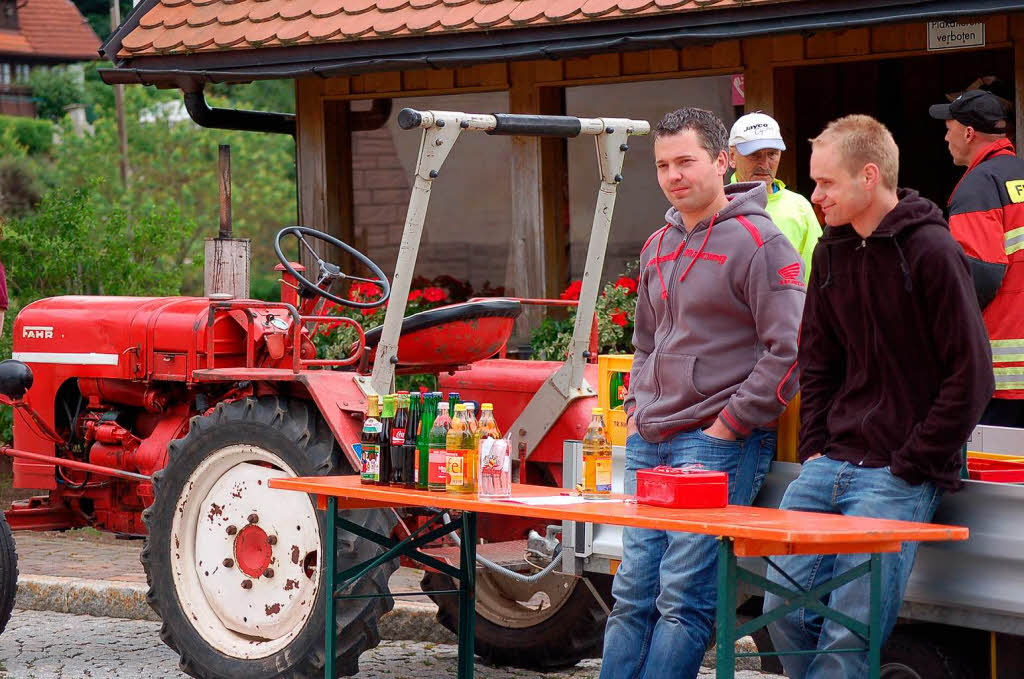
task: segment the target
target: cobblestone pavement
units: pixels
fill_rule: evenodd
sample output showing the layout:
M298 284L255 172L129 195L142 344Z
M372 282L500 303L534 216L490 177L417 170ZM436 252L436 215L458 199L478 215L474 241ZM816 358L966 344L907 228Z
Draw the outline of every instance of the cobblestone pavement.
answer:
M177 671L177 656L158 640L159 623L30 611L16 610L5 632L0 637L0 676L4 679L150 679L181 678L187 676ZM457 653L456 646L414 642L388 641L362 657L360 677L368 679L429 679L455 676ZM600 661L588 660L567 672L543 674L521 670L488 667L477 663L476 675L482 679L597 679L600 668ZM776 675L747 670L737 672L736 679L781 679ZM701 679L713 677L714 670L702 669Z
M89 529L80 529L64 532L43 532L19 531L14 533L18 554L19 570L22 575L42 575L145 584L146 578L139 556L144 541L138 539L116 539L113 535ZM419 569L401 567L393 574L389 583L392 592L419 592L422 573ZM409 599L423 603L431 603L426 596Z

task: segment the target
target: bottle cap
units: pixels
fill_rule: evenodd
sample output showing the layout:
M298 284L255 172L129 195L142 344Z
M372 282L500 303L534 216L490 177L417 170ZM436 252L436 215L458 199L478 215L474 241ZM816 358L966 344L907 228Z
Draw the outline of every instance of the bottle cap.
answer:
M604 408L593 408L592 411L592 415L602 415L603 417L604 412Z
M481 407L482 412L483 411L493 411L493 404L489 403L483 403Z
M458 412L462 412L466 410L466 404L461 403L457 403L455 407L455 411Z
M438 408L441 410L448 410L449 408L449 403L446 401L442 401L438 403Z

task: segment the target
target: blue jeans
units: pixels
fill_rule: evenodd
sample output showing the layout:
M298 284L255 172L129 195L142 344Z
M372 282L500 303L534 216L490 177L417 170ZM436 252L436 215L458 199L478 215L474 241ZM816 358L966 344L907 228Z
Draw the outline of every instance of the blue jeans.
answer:
M941 490L929 482L915 486L893 475L888 468L867 468L822 457L805 463L799 477L786 489L780 508L921 522L931 521L941 496ZM825 650L866 646L866 642L835 622L823 619L820 614L800 608L768 627L776 651ZM906 542L900 551L881 555L881 619L883 644L893 629L917 551L918 542ZM865 562L868 558L863 553L833 555L798 555L772 558L779 566L804 588L811 589ZM842 653L810 656L781 656L782 663L789 679L862 677L868 674L866 653ZM827 605L864 623L868 623L870 582L866 575L833 591ZM766 593L764 608L768 611L784 603L779 597ZM791 585L775 572L769 569L768 579L791 590Z
M716 586L717 540L712 536L625 527L623 531L623 561L615 576L612 591L616 600L606 625L601 679L626 678L696 677L713 629L717 594ZM744 441L726 441L711 437L698 430L680 434L663 443L649 443L636 433L627 440L625 493L636 493L636 471L661 465L680 466L699 463L707 469L728 472L729 503L750 505L769 468L776 449L776 433L756 430Z

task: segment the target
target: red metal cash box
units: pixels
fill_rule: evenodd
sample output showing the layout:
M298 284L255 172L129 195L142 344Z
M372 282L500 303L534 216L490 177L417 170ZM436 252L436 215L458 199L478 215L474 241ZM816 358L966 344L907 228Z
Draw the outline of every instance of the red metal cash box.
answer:
M676 508L707 508L726 507L728 499L728 477L726 472L710 471L692 467L675 468L666 466L660 466L653 469L637 470L637 502L645 504Z

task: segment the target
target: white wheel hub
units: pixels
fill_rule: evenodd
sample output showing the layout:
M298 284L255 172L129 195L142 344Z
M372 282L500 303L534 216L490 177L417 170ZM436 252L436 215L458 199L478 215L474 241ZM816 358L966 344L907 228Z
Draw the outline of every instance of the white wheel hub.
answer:
M224 654L242 658L264 657L285 648L303 628L316 604L319 579L320 526L312 503L306 494L270 489L268 479L296 475L278 456L255 445L233 445L214 452L198 466L186 483L177 504L172 525L171 548L174 580L182 609L204 639Z

